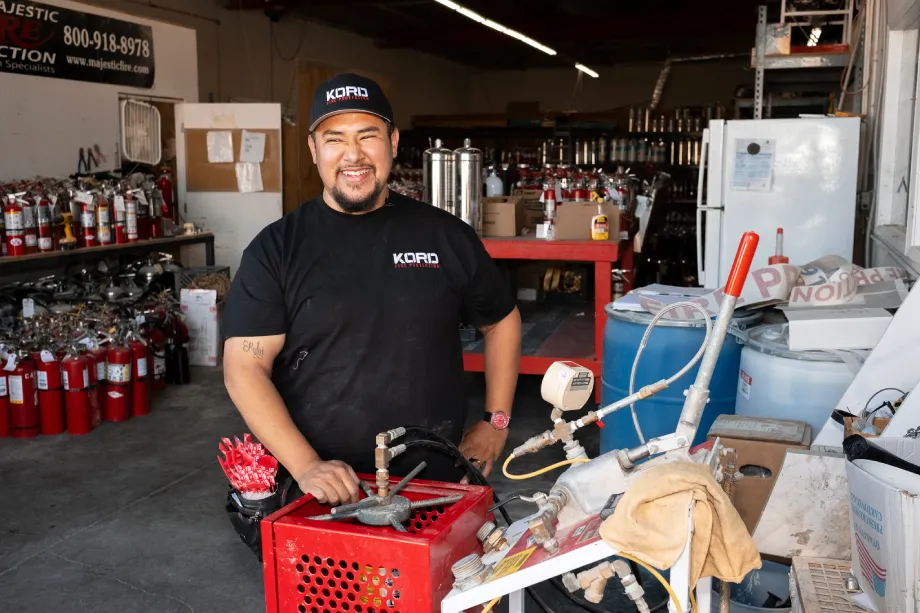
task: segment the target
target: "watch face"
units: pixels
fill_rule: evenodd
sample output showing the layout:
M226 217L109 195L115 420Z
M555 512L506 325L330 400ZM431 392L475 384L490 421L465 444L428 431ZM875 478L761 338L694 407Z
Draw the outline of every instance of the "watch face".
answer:
M490 421L491 425L497 429L503 429L507 428L510 422L510 418L506 413L502 412L497 412L492 414Z

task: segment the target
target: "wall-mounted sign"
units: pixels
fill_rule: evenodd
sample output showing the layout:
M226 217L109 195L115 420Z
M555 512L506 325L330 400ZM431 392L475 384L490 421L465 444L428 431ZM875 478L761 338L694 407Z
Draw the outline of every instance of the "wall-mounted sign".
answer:
M141 88L150 88L154 85L155 71L153 33L149 26L26 0L0 0L0 72L120 85Z

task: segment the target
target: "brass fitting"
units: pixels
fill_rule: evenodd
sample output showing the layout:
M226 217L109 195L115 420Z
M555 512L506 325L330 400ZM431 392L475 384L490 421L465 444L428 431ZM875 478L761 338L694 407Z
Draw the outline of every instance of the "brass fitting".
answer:
M608 562L602 562L598 566L579 573L576 577L580 587L585 590L585 599L596 604L602 601L607 582L616 575L612 565Z
M514 449L512 455L516 457L535 452L556 442L552 431L546 431L541 434L529 439L522 445Z

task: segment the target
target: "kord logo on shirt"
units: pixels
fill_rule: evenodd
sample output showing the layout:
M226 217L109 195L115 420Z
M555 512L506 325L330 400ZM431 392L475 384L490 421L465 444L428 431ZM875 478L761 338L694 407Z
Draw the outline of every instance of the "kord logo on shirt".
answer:
M345 86L326 91L326 98L327 104L332 104L338 102L352 100L369 100L369 95L366 88L353 86Z
M435 253L411 252L406 252L393 254L394 267L401 268L406 268L410 267L417 268L440 268L438 255Z

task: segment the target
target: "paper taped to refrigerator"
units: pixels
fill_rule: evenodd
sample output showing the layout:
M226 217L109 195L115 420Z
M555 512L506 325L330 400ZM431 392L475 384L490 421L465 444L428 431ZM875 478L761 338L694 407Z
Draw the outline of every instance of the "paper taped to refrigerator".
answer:
M731 189L743 191L767 191L771 189L776 142L771 139L736 139L735 148L734 170L732 176Z
M889 267L864 269L838 256L826 256L801 267L789 264L776 264L749 271L737 306L767 306L788 302L788 308L815 308L841 306L888 308L898 308L908 294L903 281L908 275L903 268ZM686 300L703 306L712 316L717 316L724 292L720 289L704 295ZM654 314L666 306L665 302L640 293L637 300L645 310ZM701 315L690 307L669 311L664 318L682 320L700 319Z

